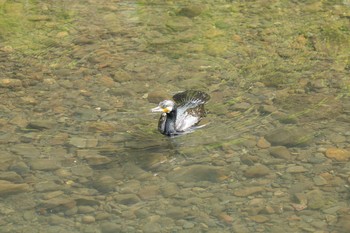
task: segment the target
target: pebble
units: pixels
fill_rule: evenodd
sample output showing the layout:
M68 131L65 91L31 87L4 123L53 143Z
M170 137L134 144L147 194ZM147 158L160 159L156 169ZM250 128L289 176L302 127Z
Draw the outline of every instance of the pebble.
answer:
M0 79L0 87L6 88L10 88L21 87L22 85L22 81L18 79L14 79L4 78L5 79Z
M226 172L223 168L219 167L215 167L206 165L190 165L192 166L187 166L180 169L175 170L169 173L169 175L167 176L170 181L175 182L197 182L202 181L219 182L225 179L226 179Z
M86 215L82 217L82 222L86 224L90 224L95 222L96 221L94 216L88 215Z
M319 209L323 208L326 204L326 200L322 192L323 191L317 190L313 190L308 192L307 191L306 195L308 202L308 207L311 209L316 210L314 209Z
M119 203L125 205L132 205L137 203L141 201L139 197L135 194L119 194L114 197L114 199Z
M302 166L291 166L287 168L286 171L286 172L291 173L301 173L306 172L309 170L307 169Z
M257 143L257 147L261 149L266 149L270 147L271 145L264 137L260 137Z
M0 180L4 180L16 183L21 183L23 182L23 178L18 174L16 172L10 171L8 172L0 172Z
M160 224L153 222L150 222L146 223L143 227L143 229L142 229L144 233L157 233L162 232L162 226L161 228Z
M249 220L250 219L255 222L260 223L268 222L270 219L267 217L263 215L257 215L253 216L249 216Z
M262 177L267 175L271 173L270 169L268 168L264 165L258 165L260 164L249 167L244 173L244 176L251 178L258 177Z
M33 120L29 122L26 127L29 129L43 130L52 128L57 124L53 121L49 120Z
M265 137L272 145L277 146L285 146L289 147L294 146L304 146L308 145L313 137L312 132L304 128L294 127L283 127L270 131Z
M101 231L101 233L112 233L121 232L121 226L118 224L110 222L104 222L106 223L102 223L100 227Z
M81 148L96 147L98 143L98 140L93 138L87 139L88 138L72 137L69 141L70 144L76 147Z
M256 186L254 187L247 187L235 190L233 193L235 196L244 197L251 195L255 193L259 193L265 191L265 188L264 187Z
M1 151L0 156L0 171L6 171L13 163L16 159L16 155L15 157L13 154L6 151Z
M153 185L151 186L146 186L140 189L138 193L138 196L143 200L148 200L155 199L159 193L159 187L157 186Z
M0 180L0 196L4 196L6 195L19 193L26 192L30 191L30 189L29 185L24 183L20 184L13 183L5 180Z
M107 164L113 161L109 158L105 156L97 155L93 156L87 156L83 158L87 161L88 164L93 166Z
M26 158L35 157L33 158L38 158L40 155L40 151L34 146L30 144L17 144L13 146L12 146L10 150L14 153L22 156Z
M95 208L94 208L90 206L78 206L78 208L77 212L80 214L85 214L95 212Z
M271 155L277 158L285 159L286 160L290 160L292 159L290 151L285 147L283 146L276 146L269 148L269 151Z
M29 162L29 164L32 170L38 170L47 171L56 170L60 168L60 166L59 162L53 159L34 159Z
M350 151L345 149L335 148L328 148L325 153L325 155L329 158L334 159L338 161L345 161L349 160L350 156Z
M94 181L93 182L93 187L100 191L101 192L106 193L112 191L116 188L116 181L113 177L109 176L103 176L98 179Z

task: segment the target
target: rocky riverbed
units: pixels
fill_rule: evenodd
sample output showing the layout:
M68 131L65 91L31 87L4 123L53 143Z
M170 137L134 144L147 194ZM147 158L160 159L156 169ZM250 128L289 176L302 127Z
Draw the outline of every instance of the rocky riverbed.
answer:
M62 1L16 1L0 1L0 149L0 232L75 232L98 233L133 232L331 232L350 232L350 93L349 64L350 34L350 5L348 1L309 1L305 2L261 1L185 1L180 4L176 1ZM211 94L205 127L191 134L169 139L156 132L158 115L150 114L150 109L179 90L199 89Z

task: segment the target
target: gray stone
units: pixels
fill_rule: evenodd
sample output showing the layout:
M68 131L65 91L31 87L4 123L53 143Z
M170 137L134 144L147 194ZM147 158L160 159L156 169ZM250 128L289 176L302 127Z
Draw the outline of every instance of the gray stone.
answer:
M22 177L15 172L11 171L12 172L0 172L0 180L5 180L16 183L20 183L24 181L23 180Z
M86 224L90 224L95 222L96 221L94 216L88 215L82 217L82 222Z
M13 146L12 146L10 150L14 153L22 156L26 158L34 157L36 158L40 156L40 151L34 146L30 144L17 144Z
M109 192L114 190L116 186L116 181L113 177L109 176L102 176L102 177L98 179L93 182L93 187L100 191L104 193Z
M177 182L196 182L203 181L218 182L222 180L226 177L225 174L225 170L221 167L217 167L205 165L191 165L193 166L188 166L181 169L176 170L169 173L168 178L170 181Z
M41 130L53 128L55 126L56 122L48 120L34 120L30 122L29 122L27 126L28 129L32 129Z
M20 184L16 184L8 181L2 180L0 180L0 196L2 196L19 193L26 192L30 191L30 189L29 185L24 183Z
M292 127L282 127L284 128L279 128L272 131L268 133L265 137L273 146L288 146L286 147L295 146L305 146L309 144L313 137L313 136L312 132L304 128Z
M112 233L121 232L121 226L115 223L109 222L105 222L107 223L102 223L100 226L101 232L104 233Z
M311 190L313 191L309 191L306 195L308 202L308 206L309 208L314 210L316 209L320 209L324 207L326 203L326 199L325 199L323 194L322 191L318 190Z
M137 203L141 200L140 199L137 195L133 194L120 194L115 196L115 200L119 203L125 205L132 205Z
M160 224L153 222L150 222L146 223L143 227L143 232L146 233L157 233L162 231L162 229L160 225Z
M80 214L84 214L91 213L95 211L95 208L94 208L90 206L79 206L78 209L78 213Z
M269 148L269 151L271 155L277 158L281 158L287 160L291 160L291 154L287 148L283 146L277 146Z
M40 170L45 171L56 170L60 168L60 166L59 162L53 159L34 159L29 162L30 166L32 169L33 170Z
M7 88L12 88L21 87L22 85L22 81L18 79L11 79L7 78L3 78L1 79L0 80L0 87Z
M258 165L260 164L249 167L244 173L244 175L247 177L253 178L254 177L262 177L267 175L271 173L270 169L268 168L264 165Z

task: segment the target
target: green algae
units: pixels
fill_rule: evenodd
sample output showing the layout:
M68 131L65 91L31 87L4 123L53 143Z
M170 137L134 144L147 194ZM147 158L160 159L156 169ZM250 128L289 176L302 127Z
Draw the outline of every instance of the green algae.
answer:
M71 27L73 18L73 12L66 7L63 2L53 2L47 3L44 1L31 0L25 1L18 1L2 0L0 3L0 38L3 45L11 48L23 54L34 55L38 55L43 53L47 53L50 48L58 47L67 39L68 32Z

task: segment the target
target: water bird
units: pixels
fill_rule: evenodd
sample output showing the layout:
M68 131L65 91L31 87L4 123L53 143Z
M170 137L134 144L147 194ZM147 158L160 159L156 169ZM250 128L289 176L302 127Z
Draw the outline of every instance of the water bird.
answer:
M198 124L202 118L207 114L204 108L204 104L209 101L210 97L207 93L201 91L193 90L188 90L176 94L173 96L173 100L165 100L159 103L159 105L151 110L153 112L162 112L158 124L158 128L159 132L167 136L171 137L188 133L193 132L195 129L203 127L204 125L198 127Z

